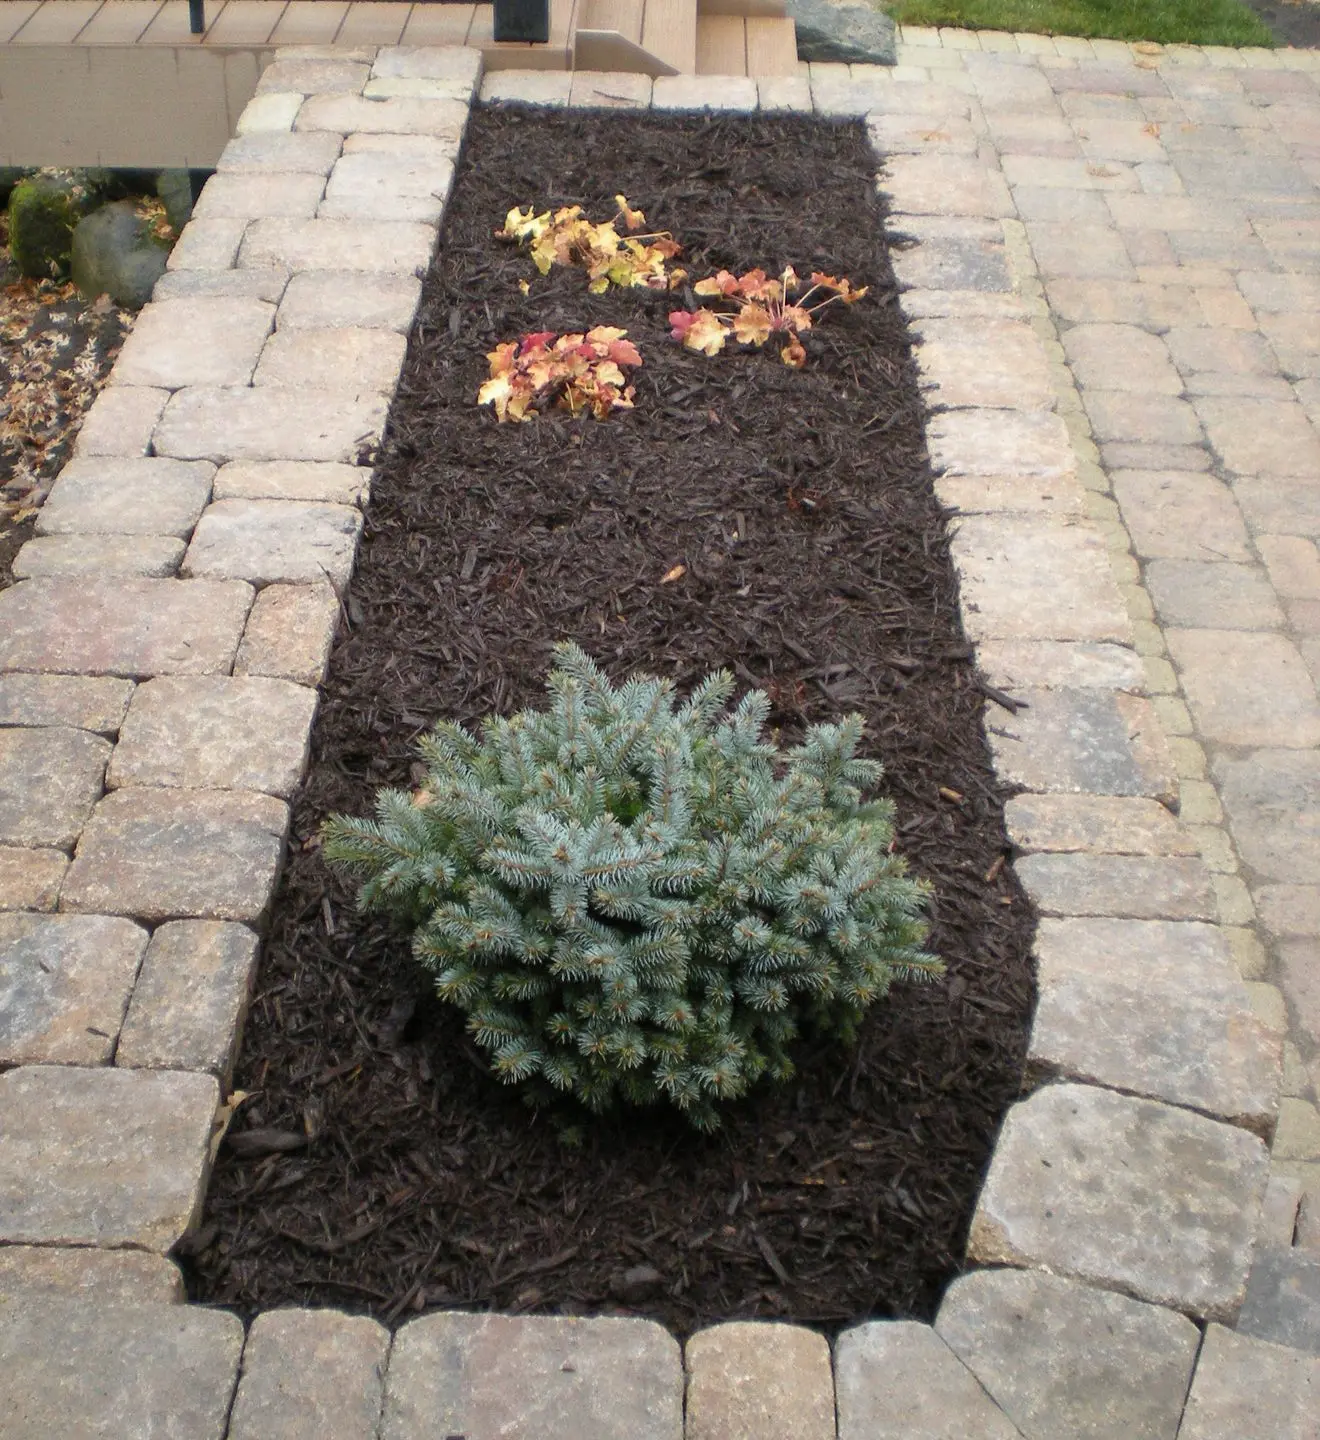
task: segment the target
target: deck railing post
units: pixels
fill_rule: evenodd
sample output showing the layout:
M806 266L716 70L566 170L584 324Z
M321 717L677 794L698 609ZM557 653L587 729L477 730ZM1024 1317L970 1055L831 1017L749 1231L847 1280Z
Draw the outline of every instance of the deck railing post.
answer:
M190 33L202 35L205 29L204 0L189 0Z

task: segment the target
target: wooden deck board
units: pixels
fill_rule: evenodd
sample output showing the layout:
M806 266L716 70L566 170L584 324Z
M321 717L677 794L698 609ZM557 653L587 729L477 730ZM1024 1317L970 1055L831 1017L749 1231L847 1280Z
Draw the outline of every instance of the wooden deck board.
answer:
M101 8L102 0L59 0L59 3L42 4L12 38L11 43L20 44L59 45L73 42Z
M696 68L696 0L646 0L641 42L644 49L673 67L679 74L693 74Z
M27 21L40 6L41 0L0 0L0 44L7 43L11 38Z
M791 19L749 16L746 20L747 74L756 77L797 75L798 67L795 27Z
M140 44L185 45L201 45L206 37L192 34L189 23L189 8L187 0L167 0L140 39ZM213 27L222 14L225 7L223 3L213 5L212 0L206 0L206 19L208 26Z
M135 44L159 12L163 0L108 0L79 34L76 41L78 45L99 44L116 45Z
M206 44L245 46L252 45L265 46L283 14L287 0L229 0L223 11L213 22L207 15Z
M397 45L410 17L411 5L395 3L390 0L357 0L351 6L336 37L336 44L353 45Z
M410 46L419 45L459 46L465 43L470 32L476 8L475 4L415 4L402 36L402 44Z
M698 17L695 29L696 51L696 72L701 74L724 75L747 75L746 21L741 17L729 15L705 15Z
M349 9L349 0L290 0L271 35L270 43L276 45L327 45L333 42Z

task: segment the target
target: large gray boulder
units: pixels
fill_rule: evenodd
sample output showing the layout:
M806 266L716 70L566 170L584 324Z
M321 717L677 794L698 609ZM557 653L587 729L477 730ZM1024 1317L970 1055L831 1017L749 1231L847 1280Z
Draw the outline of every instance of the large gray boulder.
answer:
M121 200L102 207L78 222L72 238L72 275L79 290L88 301L107 293L118 306L137 310L149 300L153 286L165 270L169 246L157 238L132 201Z
M896 57L896 29L893 21L877 4L863 0L786 0L786 14L795 21L798 57L801 61L894 64Z

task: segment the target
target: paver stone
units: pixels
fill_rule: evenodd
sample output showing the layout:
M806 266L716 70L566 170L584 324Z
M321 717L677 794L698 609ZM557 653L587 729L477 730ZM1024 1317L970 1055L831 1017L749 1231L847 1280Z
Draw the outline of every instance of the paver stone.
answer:
M409 97L392 97L381 100L367 100L359 95L312 95L300 109L294 126L295 132L330 131L343 135L358 133L420 134L456 140L463 135L469 109L464 101L453 99L421 99Z
M1268 1152L1259 1137L1185 1110L1075 1084L1049 1085L1009 1111L974 1215L968 1245L969 1257L986 1264L1032 1265L1206 1318L1233 1317L1241 1305L1256 1227L1268 1174Z
M62 910L131 915L151 922L191 917L254 923L262 919L272 895L288 821L288 806L271 796L238 791L131 788L111 792L100 801L83 834L76 857L61 891Z
M224 500L213 503L202 516L183 562L184 575L214 579L238 578L257 584L328 582L341 592L350 578L363 517L355 507L276 500Z
M139 677L166 674L228 674L253 597L252 587L237 581L190 581L139 579L30 580L0 592L0 671L54 672Z
M355 505L364 500L369 488L370 472L366 467L332 462L280 460L276 461L235 461L217 470L212 494L216 501L228 499L269 499L320 502L344 505Z
M129 578L167 578L176 575L186 547L182 539L163 535L71 534L36 537L26 542L15 556L12 568L15 579L65 579L80 577L103 579L113 576Z
M1078 385L1087 388L1179 395L1184 387L1162 340L1135 326L1112 324L1081 324L1068 329L1063 336L1064 348Z
M1035 854L1021 858L1015 866L1020 882L1042 914L1073 916L1108 916L1158 920L1212 921L1218 917L1208 870L1197 857L1073 854Z
M0 1075L0 1240L12 1243L130 1246L166 1254L193 1225L200 1211L208 1163L208 1144L219 1093L214 1077L184 1073L38 1066L17 1068Z
M45 912L55 909L61 884L70 862L68 856L61 850L0 846L0 911L27 911Z
M976 1273L957 1278L946 1292L934 1329L1029 1440L1174 1440L1199 1344L1198 1329L1183 1316L1043 1272L1008 1270Z
M94 677L13 673L0 676L0 725L30 727L63 726L105 735L117 734L133 690L133 682L113 677Z
M1315 686L1295 645L1283 635L1200 628L1168 630L1165 639L1180 674L1188 705L1203 737L1230 745L1298 748L1320 744L1320 709Z
M1005 803L1005 825L1010 839L1021 852L1044 852L1137 855L1188 855L1197 853L1194 843L1164 805L1150 799L1068 794L1019 794Z
M115 364L116 382L177 390L185 386L248 385L264 342L273 327L275 308L268 303L251 299L194 297L152 302L140 312Z
M256 971L258 944L255 934L244 926L216 921L176 921L158 927L148 944L114 1059L119 1067L205 1071L215 1075L227 1089L238 1049Z
M294 274L280 303L276 324L280 331L317 330L340 326L391 330L404 334L409 331L420 300L421 282L415 276L386 274L374 275L357 272L318 272Z
M253 378L254 385L317 386L347 390L362 389L391 394L399 378L407 345L406 337L390 330L341 326L320 330L282 330L268 340Z
M145 930L123 918L98 915L47 915L12 913L0 915L0 1066L50 1063L96 1065L107 1063L111 1055L149 938Z
M941 154L887 156L878 184L879 188L890 196L894 210L900 213L1008 217L1014 214L1012 199L1002 177L982 164L978 158Z
M0 844L71 849L102 791L103 776L113 747L105 738L81 730L56 727L37 729L0 729Z
M1194 404L1213 448L1220 454L1227 469L1243 475L1264 474L1279 476L1314 477L1320 470L1320 439L1300 404L1235 397L1201 397Z
M1238 1333L1266 1340L1320 1357L1320 1256L1289 1245L1258 1245L1254 1257L1245 1300L1237 1325Z
M176 1264L163 1256L136 1250L107 1250L84 1247L8 1245L0 1248L0 1312L8 1300L27 1305L35 1300L69 1298L98 1305L114 1302L132 1305L181 1303L186 1299L182 1276Z
M468 1314L452 1312L416 1319L397 1332L387 1374L381 1440L412 1440L421 1434L462 1434L472 1440L615 1440L681 1440L683 1429L683 1379L678 1344L658 1324L637 1319L589 1319Z
M217 162L217 173L300 173L327 176L341 151L341 137L330 133L300 133L261 132L237 136L226 145Z
M1042 345L1033 330L1026 323L992 320L977 321L932 319L921 323L921 342L914 352L922 373L922 386L934 388L933 400L947 407L979 406L1050 410L1055 399Z
M83 417L74 445L74 456L146 456L150 450L154 431L169 396L168 390L110 383L97 396Z
M389 1331L373 1320L329 1310L281 1309L262 1313L252 1322L243 1356L243 1371L235 1399L227 1440L365 1440L376 1440L381 1409L382 1385L390 1343Z
M1320 1359L1212 1324L1207 1330L1179 1434L1180 1440L1314 1440L1320 1389Z
M835 1440L834 1388L828 1342L817 1333L798 1326L774 1323L730 1322L703 1329L689 1338L684 1349L687 1378L685 1440Z
M308 460L354 462L374 448L383 430L387 409L386 396L370 392L262 386L255 388L195 388L174 393L157 429L153 442L157 453L188 459L209 459L220 465L229 460Z
M63 468L39 514L35 528L38 535L122 535L165 536L187 539L210 496L214 467L204 462L190 463L156 457L76 457Z
M1042 641L990 640L977 645L978 663L990 682L1015 694L1028 692L1033 686L1045 689L1108 689L1130 693L1143 693L1146 683L1142 659L1132 648L1108 643Z
M1270 583L1259 568L1245 565L1178 559L1152 560L1145 570L1146 587L1162 623L1169 626L1261 631L1284 627L1285 619Z
M984 1440L1020 1440L1021 1435L959 1359L930 1327L913 1322L873 1322L842 1332L835 1344L835 1376L839 1440L956 1440L963 1436Z
M0 1307L0 1411L6 1418L6 1440L124 1440L128 1437L185 1437L189 1440L223 1440L244 1337L242 1321L225 1311L179 1305L154 1304L128 1306L54 1297L30 1304Z
M1071 474L1076 465L1066 426L1060 417L1050 412L1022 412L998 409L978 409L935 414L927 424L927 441L934 466L954 475L1016 475L1052 478Z
M1212 768L1238 849L1245 863L1267 880L1306 884L1320 876L1320 755L1313 750L1263 749L1243 757L1216 756Z
M315 686L322 682L340 615L340 603L333 587L326 583L312 585L269 585L259 593L236 657L235 674L265 675L284 679L300 685Z

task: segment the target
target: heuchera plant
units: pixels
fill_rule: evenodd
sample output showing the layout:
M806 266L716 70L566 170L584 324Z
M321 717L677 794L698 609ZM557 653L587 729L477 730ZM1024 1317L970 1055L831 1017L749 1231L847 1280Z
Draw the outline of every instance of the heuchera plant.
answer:
M686 347L712 356L722 351L730 335L741 344L760 348L776 336L784 341L779 355L785 365L801 369L808 358L799 336L813 326L815 316L833 303L853 304L867 294L867 287L854 288L848 280L813 271L810 287L803 292L803 283L790 265L776 279L757 268L737 277L725 269L694 284L695 294L724 302L730 309L721 311L704 308L694 311L681 310L670 313L671 335Z
M576 417L585 410L602 420L613 410L634 408L634 387L628 383L624 370L639 367L643 359L622 328L601 326L584 333L557 335L552 331L532 333L517 341L503 343L487 354L491 375L478 392L478 404L493 404L499 421L528 422L545 409L555 405Z
M612 219L597 224L586 219L580 206L564 207L554 212L510 209L503 228L495 232L498 237L529 245L532 259L541 275L548 274L553 265L577 265L588 272L590 293L601 294L612 284L621 288L675 289L687 276L681 269L668 270L668 261L681 254L681 248L668 232L635 235L646 221L644 212L632 208L623 194L614 197L620 209ZM621 220L629 234L621 237L616 227Z

